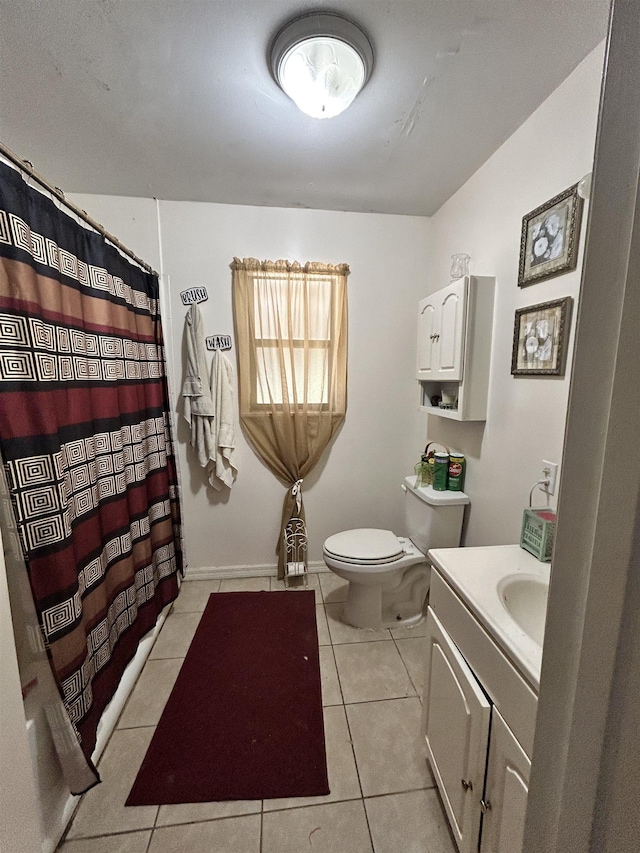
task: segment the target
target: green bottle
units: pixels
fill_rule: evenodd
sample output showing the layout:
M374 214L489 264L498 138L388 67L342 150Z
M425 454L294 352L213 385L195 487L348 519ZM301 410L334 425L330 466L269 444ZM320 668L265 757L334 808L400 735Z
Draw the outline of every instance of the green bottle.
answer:
M441 452L436 452L435 456L433 485L433 489L439 491L446 491L448 487L449 454Z
M448 488L452 491L463 491L464 485L465 463L465 458L463 454L451 450L449 465L449 475Z

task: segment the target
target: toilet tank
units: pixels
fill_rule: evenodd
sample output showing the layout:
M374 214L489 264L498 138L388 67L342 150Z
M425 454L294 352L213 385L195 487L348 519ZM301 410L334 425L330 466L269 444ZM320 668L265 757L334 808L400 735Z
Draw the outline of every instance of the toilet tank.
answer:
M431 486L415 488L415 476L407 476L403 484L405 511L405 531L417 548L425 555L430 548L455 547L460 546L464 508L470 501L466 493L455 491L435 491Z

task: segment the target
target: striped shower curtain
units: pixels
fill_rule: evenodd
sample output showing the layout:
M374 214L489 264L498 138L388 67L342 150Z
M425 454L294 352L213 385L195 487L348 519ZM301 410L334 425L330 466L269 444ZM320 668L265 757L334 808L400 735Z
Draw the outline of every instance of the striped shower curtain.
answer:
M142 637L153 627L161 610L178 595L177 573L182 570L180 518L158 302L158 279L128 260L100 235L78 224L10 167L0 162L0 445L15 521L49 661L74 734L89 767L98 723Z

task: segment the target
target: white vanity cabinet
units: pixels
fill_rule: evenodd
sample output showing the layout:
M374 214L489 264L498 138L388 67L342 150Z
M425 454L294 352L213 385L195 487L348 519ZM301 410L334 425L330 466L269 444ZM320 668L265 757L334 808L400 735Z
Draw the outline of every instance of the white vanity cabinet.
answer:
M418 319L416 375L420 389L420 408L432 414L458 420L485 420L486 416L495 284L495 278L483 276L467 276L453 282L420 301L418 305ZM431 398L444 392L452 396L455 401L453 408L441 408L431 405Z
M458 849L465 853L521 853L537 702L536 693L436 568L432 566L430 601L427 618L427 638L423 706L423 732L427 757L435 777Z

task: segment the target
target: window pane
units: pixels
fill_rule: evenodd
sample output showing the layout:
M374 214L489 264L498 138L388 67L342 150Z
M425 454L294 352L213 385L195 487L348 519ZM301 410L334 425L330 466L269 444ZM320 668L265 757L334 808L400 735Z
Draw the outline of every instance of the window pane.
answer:
M262 276L255 279L254 319L255 325L255 337L259 339L304 340L305 336L310 340L329 340L330 336L332 279L327 277L293 276L290 280L279 278L275 276Z
M286 403L299 405L305 403L315 405L328 404L328 350L324 347L316 347L306 350L300 346L284 352L284 364L280 360L280 350L274 346L256 348L257 372L257 403L261 405L270 403L281 404ZM282 388L282 375L283 371L288 395L286 399ZM307 391L305 399L305 384Z
M332 279L325 276L324 278L313 278L309 277L307 287L309 311L309 325L308 340L328 340L331 336L330 330L331 314L331 301Z

